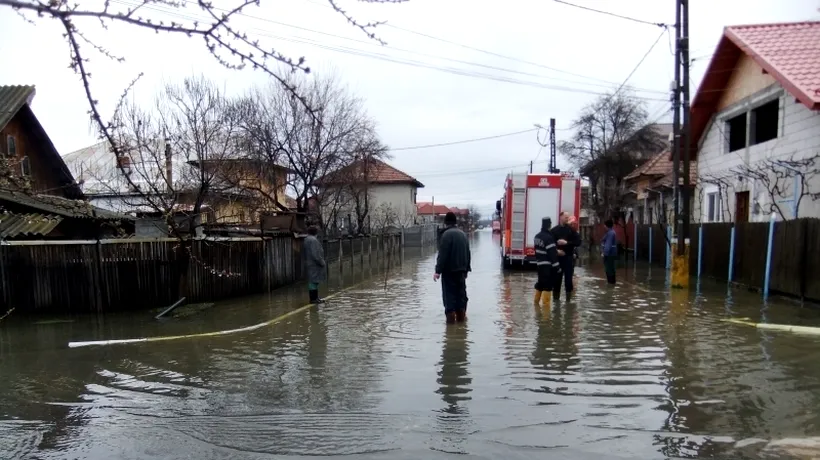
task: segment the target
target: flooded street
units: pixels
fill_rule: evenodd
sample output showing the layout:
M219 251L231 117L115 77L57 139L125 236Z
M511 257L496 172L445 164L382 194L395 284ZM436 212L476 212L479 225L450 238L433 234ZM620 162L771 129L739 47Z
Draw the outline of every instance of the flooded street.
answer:
M332 287L349 286L320 308L311 308L249 332L146 343L68 348L69 341L200 333L258 324L304 305L301 289L282 290L263 297L237 300L162 322L152 321L150 312L114 318L34 321L10 318L0 325L0 459L284 459L350 455L361 459L516 458L592 459L609 458L813 458L820 453L820 337L765 332L720 321L730 316L820 327L820 314L785 302L763 305L759 295L736 289L727 299L725 287L705 282L690 293L669 293L663 268L619 269L619 286L609 289L598 264L577 267L577 297L545 309L531 305L535 273L501 271L497 241L488 233L479 233L473 241L473 271L468 279L469 319L465 325L445 326L440 286L432 281L435 254L408 255L390 277L349 273Z

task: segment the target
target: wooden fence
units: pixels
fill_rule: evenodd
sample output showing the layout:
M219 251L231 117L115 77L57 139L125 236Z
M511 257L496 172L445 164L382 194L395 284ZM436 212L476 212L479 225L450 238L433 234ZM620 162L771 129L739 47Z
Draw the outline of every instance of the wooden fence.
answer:
M301 239L283 235L271 238L245 238L197 240L192 242L189 255L178 250L179 241L171 239L78 241L0 245L0 313L13 308L19 313L75 313L106 312L166 306L176 301L182 292L190 303L264 292L302 280ZM400 235L380 237L362 237L324 242L327 260L330 264L366 254L371 261L400 246Z
M820 276L820 220L814 217L777 222L774 229L770 281L771 291L816 301L820 299L820 283L816 282ZM769 227L769 223L710 223L702 225L703 247L701 255L701 276L709 277L724 281L728 280L731 249L731 230L735 225L735 237L732 281L755 288L762 288L764 284ZM652 263L666 265L667 244L660 226L654 225L652 232ZM700 242L700 223L690 226L690 275L698 276L698 257ZM649 255L649 225L639 225L637 229L638 239L638 259L646 261Z

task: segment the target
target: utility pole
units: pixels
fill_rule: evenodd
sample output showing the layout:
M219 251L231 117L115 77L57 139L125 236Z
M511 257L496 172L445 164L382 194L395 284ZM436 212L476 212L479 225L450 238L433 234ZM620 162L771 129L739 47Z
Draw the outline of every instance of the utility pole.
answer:
M557 167L557 153L556 142L555 127L556 121L553 117L550 120L550 137L549 141L550 145L550 153L549 168L548 172L552 174L557 174L561 172Z
M691 145L690 112L690 84L689 69L690 65L689 34L689 0L680 0L682 12L682 33L679 41L681 50L682 74L683 110L683 125L682 129L683 141L683 187L681 195L683 202L681 219L683 244L678 246L678 255L684 255L684 246L689 238L690 224L690 166Z
M680 179L680 156L681 118L680 114L681 64L681 33L682 29L681 24L681 0L674 0L676 5L675 34L675 62L674 81L671 86L672 92L673 130L672 146L673 166L673 219L674 233L676 238L680 238L681 232L679 205ZM682 247L678 245L679 250Z
M533 172L533 161L530 161L529 166L529 173L532 174Z

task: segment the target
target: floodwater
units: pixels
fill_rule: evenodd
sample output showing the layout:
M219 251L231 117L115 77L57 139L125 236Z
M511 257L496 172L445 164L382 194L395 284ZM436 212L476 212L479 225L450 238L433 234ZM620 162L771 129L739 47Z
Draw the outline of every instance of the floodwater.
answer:
M770 322L820 326L820 314L786 302L762 304L759 295L706 282L689 293L669 292L662 268L621 268L617 288L606 287L599 264L577 267L577 297L546 309L532 306L533 272L502 272L495 238L483 232L473 241L474 271L468 279L469 307L467 324L447 326L444 322L439 285L431 281L435 255L407 256L389 277L349 272L335 284L352 286L318 309L307 309L272 325L229 335L121 345L67 348L68 341L172 335L241 327L273 318L302 305L303 291L290 289L259 297L232 301L157 323L149 313L92 318L34 320L10 317L0 324L0 459L278 459L346 456L359 459L532 458L570 459L753 458L804 459L820 455L820 337L765 332L720 321L728 317L749 317Z

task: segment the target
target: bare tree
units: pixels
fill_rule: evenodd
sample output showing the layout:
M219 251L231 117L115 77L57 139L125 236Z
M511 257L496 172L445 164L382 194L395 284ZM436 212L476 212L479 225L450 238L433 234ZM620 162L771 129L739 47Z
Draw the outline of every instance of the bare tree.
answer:
M768 213L776 212L784 220L788 219L779 202L791 196L793 201L794 211L793 219L799 217L800 206L805 198L814 201L820 199L820 191L813 190L812 186L820 176L820 154L800 158L796 154L786 159L767 158L749 165L745 164L730 170L733 174L752 179L764 187L768 196L768 201L762 208Z
M326 230L333 225L345 206L355 201L359 228L363 227L369 211L368 192L370 163L385 157L386 149L378 140L373 122L364 110L362 101L341 85L333 75L316 79L290 78L288 85L301 93L308 106L316 109L310 110L287 89L275 84L254 91L245 99L241 110L246 141L250 152L264 164L275 164L285 166L290 172L287 188L293 195L297 211L306 212L308 200L312 200L322 211L317 215ZM317 180L332 177L333 187L317 187Z
M107 142L114 157L123 157L126 153L115 135L117 118L107 123L100 110L96 93L92 88L90 66L91 56L96 55L122 63L125 58L89 38L95 22L99 23L103 32L128 27L182 36L202 38L207 49L219 63L230 69L253 68L265 72L310 113L316 108L288 79L288 72L300 71L306 73L310 71L303 57L292 59L241 28L233 25L232 19L243 14L250 5L259 6L259 0L238 0L222 9L211 2L201 1L195 4L205 19L192 18L186 8L190 3L167 0L137 0L135 5L116 6L107 1L98 7L88 7L62 0L44 2L37 0L0 0L0 6L14 11L25 20L34 24L50 19L56 21L62 26L69 53L69 65L79 77L89 106L89 114L93 124L98 129L101 139ZM338 0L327 0L329 5L348 22L371 38L385 44L375 35L374 30L380 23L360 23L340 5ZM405 0L359 0L371 3L399 3ZM123 94L122 100L130 89L130 85ZM285 72L279 71L277 67L284 67ZM169 21L168 16L175 18Z
M730 194L730 189L733 189L732 178L737 176L730 171L721 173L705 173L700 175L698 179L701 184L716 186L721 213L721 220L731 222L733 219L731 211L729 198ZM701 186L698 191L698 201L701 206L701 215L696 218L701 222L703 213L702 207L704 203L704 188Z
M667 145L667 140L662 137L653 124L648 124L645 102L628 93L621 91L600 98L584 108L572 124L574 132L571 140L562 142L559 147L560 151L590 179L590 205L599 218L609 215L613 215L621 209L622 179L651 155L657 153Z

